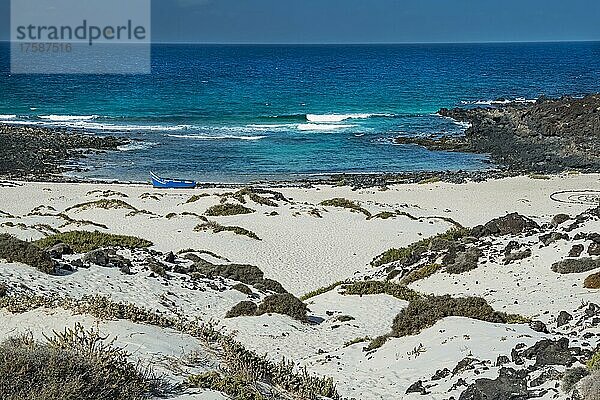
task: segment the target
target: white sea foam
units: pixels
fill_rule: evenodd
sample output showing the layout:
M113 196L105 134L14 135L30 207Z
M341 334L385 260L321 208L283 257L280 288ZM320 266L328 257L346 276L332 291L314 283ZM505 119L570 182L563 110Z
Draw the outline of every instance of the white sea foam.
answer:
M124 145L118 146L117 149L121 151L127 151L142 150L147 149L153 146L157 145L157 143L151 142L131 142L131 143Z
M18 116L14 115L1 115L0 113L0 120L9 120L14 119Z
M258 140L266 138L266 136L247 136L225 135L189 135L167 134L168 137L180 138L198 140L246 140L251 141Z
M461 104L466 105L488 105L486 106L495 105L503 105L513 103L534 103L538 100L534 99L528 99L521 97L517 97L519 98L511 99L485 100L467 101L461 101Z
M73 115L43 115L39 116L39 118L44 120L48 120L57 122L70 121L83 121L92 120L97 118L100 116L96 115L79 116Z
M298 130L303 131L332 131L340 129L345 129L357 126L356 125L344 124L327 124L321 123L317 124L313 123L308 123L306 124L299 124L297 127Z
M388 114L378 114L360 113L355 114L321 114L323 115L315 114L307 114L306 117L307 121L311 122L320 123L330 123L341 122L350 119L365 119L373 117L378 117L391 116Z

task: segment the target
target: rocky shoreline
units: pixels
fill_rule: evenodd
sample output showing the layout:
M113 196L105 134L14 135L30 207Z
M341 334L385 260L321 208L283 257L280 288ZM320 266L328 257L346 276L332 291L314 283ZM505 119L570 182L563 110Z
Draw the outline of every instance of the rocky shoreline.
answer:
M432 135L425 137L397 137L394 143L419 145L434 151L449 151L488 154L495 168L473 171L424 171L399 173L349 174L333 174L280 181L259 181L250 183L276 187L308 187L318 184L349 186L355 188L385 187L394 184L442 181L452 183L476 182L526 174L548 174L572 171L587 173L600 172L600 94L593 94L580 99L565 97L558 99L539 98L534 104L512 103L484 108L470 108L439 109L439 115L470 124L463 136ZM111 151L117 150L119 146L129 142L125 139L109 136L100 137L86 134L82 132L38 127L25 127L0 124L0 178L16 180L65 182L80 182L89 180L65 177L64 173L78 168L66 165L84 157L92 152ZM247 184L231 184L233 188ZM209 188L217 183L203 185Z
M38 127L29 127L6 125L0 124L0 177L4 179L19 180L37 180L59 182L67 181L63 174L68 171L73 171L77 167L67 167L66 164L75 160L83 158L94 152L117 150L119 146L128 143L127 140L109 136L100 137L63 129L54 129Z
M581 98L563 97L559 99L540 98L534 104L512 103L495 107L468 109L463 108L445 109L438 110L440 115L471 124L462 137L432 136L419 138L399 137L394 140L399 144L417 144L432 150L454 151L489 154L492 161L503 169L519 173L556 173L573 170L589 173L600 171L600 94L594 94Z

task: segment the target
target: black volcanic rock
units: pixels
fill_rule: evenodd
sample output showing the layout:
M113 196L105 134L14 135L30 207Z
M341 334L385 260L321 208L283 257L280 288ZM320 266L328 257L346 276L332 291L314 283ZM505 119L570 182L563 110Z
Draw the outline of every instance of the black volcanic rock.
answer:
M472 384L460 395L459 400L524 400L531 397L530 393L527 389L527 370L515 370L511 368L503 368L500 369L498 378L494 380L486 378L478 379Z
M536 222L528 218L517 213L511 213L503 217L497 218L490 221L484 225L480 225L473 228L471 232L472 236L480 238L486 236L494 235L501 236L509 234L513 234L514 235L525 232L529 232L540 228Z
M515 171L541 173L553 173L568 170L579 170L583 172L600 172L600 94L593 94L580 99L565 97L556 100L540 99L534 104L511 103L506 105L484 108L468 109L460 108L439 110L439 114L471 125L466 131L464 137L434 137L414 139L403 137L395 139L397 143L414 143L435 150L448 150L489 154L493 162Z

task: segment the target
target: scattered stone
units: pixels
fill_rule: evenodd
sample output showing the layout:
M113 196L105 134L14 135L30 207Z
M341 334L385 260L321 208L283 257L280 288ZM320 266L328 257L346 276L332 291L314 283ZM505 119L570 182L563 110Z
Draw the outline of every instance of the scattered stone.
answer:
M451 264L446 266L446 272L452 274L458 274L470 271L478 267L478 261L482 254L482 252L479 248L475 247L470 247L463 252L457 253L454 262Z
M554 216L551 222L551 226L555 228L562 224L570 219L570 216L566 214L558 214Z
M63 243L59 243L47 249L46 250L51 257L55 259L61 259L63 255L68 254L73 254L73 252L71 248L67 245Z
M569 252L569 253L568 257L574 258L579 257L582 253L584 249L584 246L581 244L576 244L574 245L573 245Z
M573 319L572 315L565 311L561 311L558 316L557 319L557 327L560 327L565 325Z
M600 306L594 303L590 303L585 310L584 313L587 318L593 317L597 315L600 315Z
M515 370L511 368L502 367L499 372L499 377L494 380L486 378L482 378L478 379L472 384L460 395L459 400L524 400L529 399L531 395L527 388L527 370Z
M435 374L432 376L431 380L439 380L448 377L451 373L451 371L447 368L445 368L441 370L437 370Z
M173 252L169 252L165 257L165 262L170 263L172 263L171 264L175 262L175 256Z
M595 256L600 255L600 243L594 242L590 244L587 251L588 255L593 256Z
M556 365L571 366L576 360L569 348L569 342L568 338L561 338L556 341L545 339L541 340L531 347L525 350L522 354L525 358L530 359L535 358L536 361L535 366Z
M568 240L570 239L568 235L568 234L560 232L552 232L550 233L539 236L540 243L541 241L545 247L546 246L559 240Z
M537 387L542 385L551 380L559 380L562 374L552 367L546 367L538 377L530 381L530 387Z
M529 323L529 327L533 330L537 332L544 333L549 333L549 332L546 325L542 322L538 320L534 320Z
M484 225L480 225L473 228L471 234L474 236L479 238L492 235L501 236L509 234L516 235L524 232L528 232L540 229L540 226L534 221L517 213L511 213L503 217L497 218L490 221Z
M429 393L426 390L423 386L423 382L420 380L411 385L407 390L405 393L407 394L412 393L418 393L422 395L425 395Z
M452 372L453 377L454 376L467 370L475 369L474 368L474 363L478 362L478 360L470 357L465 357L465 358L458 362L458 363L455 367Z
M498 356L495 366L499 367L505 364L507 364L511 362L511 361L508 356L504 355L499 355L501 356Z
M505 264L509 264L515 261L521 260L529 257L533 254L532 253L531 249L527 249L522 251L511 253L505 256L504 261Z

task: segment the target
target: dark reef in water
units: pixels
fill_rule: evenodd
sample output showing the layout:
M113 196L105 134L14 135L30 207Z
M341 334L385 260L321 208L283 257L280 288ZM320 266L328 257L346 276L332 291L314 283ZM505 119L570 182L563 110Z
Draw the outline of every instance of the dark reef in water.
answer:
M572 170L583 172L600 172L600 94L594 94L581 98L564 97L559 99L540 98L534 104L512 103L496 107L468 109L460 108L440 110L438 114L471 124L462 137L432 136L421 138L399 137L395 139L396 143L405 144L418 144L432 150L456 151L489 154L494 163L512 172L525 173L555 173Z
M89 135L61 129L53 129L38 127L29 127L5 125L0 125L0 177L7 179L57 181L63 181L67 180L61 175L65 172L77 169L73 167L66 167L65 164L81 158L94 151L117 150L118 146L125 144L126 140L108 136L104 137Z

